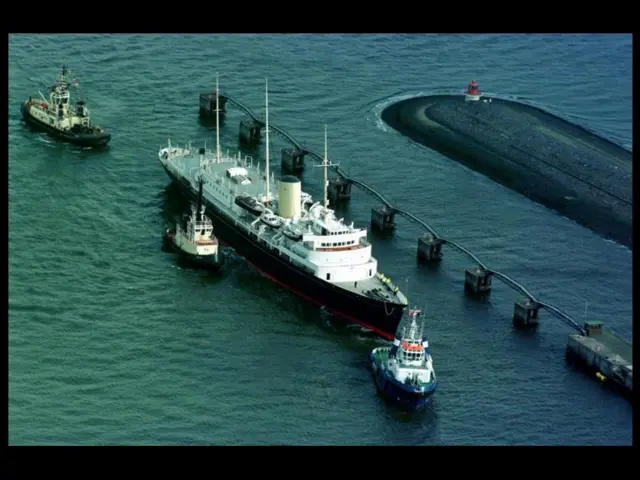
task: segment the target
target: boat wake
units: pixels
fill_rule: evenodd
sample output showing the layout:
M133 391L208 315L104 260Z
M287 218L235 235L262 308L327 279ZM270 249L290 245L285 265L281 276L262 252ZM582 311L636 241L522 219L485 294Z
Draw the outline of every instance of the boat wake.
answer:
M369 105L367 109L369 112L366 116L367 121L386 133L390 133L394 131L381 119L381 115L385 108L394 103L413 98L424 96L454 94L459 93L458 90L454 90L446 87L438 87L433 89L416 92L399 92L383 99L376 100Z

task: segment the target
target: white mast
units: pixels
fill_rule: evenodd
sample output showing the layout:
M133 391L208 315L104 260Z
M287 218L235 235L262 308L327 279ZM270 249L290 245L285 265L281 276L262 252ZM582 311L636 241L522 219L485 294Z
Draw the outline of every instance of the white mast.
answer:
M267 202L271 201L270 200L270 175L269 144L269 127L268 104L268 79L265 79L265 101L266 131L266 190L266 194Z
M324 167L324 215L326 218L328 211L327 213L328 205L328 187L329 183L328 178L328 166L336 166L339 164L333 164L329 163L328 158L328 153L327 130L327 126L325 123L325 154L323 163L320 165L313 165L316 167Z
M326 210L328 207L328 153L327 130L327 126L325 123L325 150L324 163L323 161L324 167L324 202L325 216L326 214Z
M220 139L219 116L219 99L218 74L216 74L216 132L217 148L216 153L217 163L219 164L221 160L220 145Z
M586 322L588 318L587 315L588 302L589 301L585 300L585 320Z

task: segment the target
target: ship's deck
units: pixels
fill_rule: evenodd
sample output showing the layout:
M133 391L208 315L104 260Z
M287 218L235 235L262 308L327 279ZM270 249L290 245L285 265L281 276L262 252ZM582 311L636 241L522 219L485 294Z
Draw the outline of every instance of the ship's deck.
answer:
M346 290L365 296L375 296L370 293L371 290L377 290L382 299L390 302L397 303L398 299L396 295L389 290L378 278L375 277L355 282L332 282L335 284Z

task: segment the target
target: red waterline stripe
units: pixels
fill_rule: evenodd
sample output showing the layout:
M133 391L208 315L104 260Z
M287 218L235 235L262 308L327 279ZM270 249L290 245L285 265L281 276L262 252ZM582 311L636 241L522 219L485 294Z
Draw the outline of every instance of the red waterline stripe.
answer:
M351 321L359 324L377 333L387 340L393 340L394 336L395 335L384 332L379 329L337 310L327 309L331 313L337 314ZM272 281L288 289L309 301L317 305L321 305L318 301L303 294L292 287L271 276L256 266L245 258L247 262Z

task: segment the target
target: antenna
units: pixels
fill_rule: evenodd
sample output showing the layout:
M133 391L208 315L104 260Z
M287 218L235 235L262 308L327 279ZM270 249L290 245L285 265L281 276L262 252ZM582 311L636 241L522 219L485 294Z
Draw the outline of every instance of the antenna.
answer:
M220 163L220 139L219 116L219 95L218 78L218 74L216 74L216 138L217 146L216 155L217 163Z
M269 127L268 104L268 79L265 79L265 105L266 127L266 192L267 202L271 201L270 200L270 173L269 166L270 168L269 151Z
M328 187L329 183L328 178L328 166L336 166L339 164L330 164L328 160L328 153L327 130L327 126L325 123L325 154L323 163L319 165L314 165L314 167L323 167L324 169L324 215L327 216L328 200Z
M585 321L587 321L587 314L588 302L589 301L585 300Z
M421 342L424 335L424 328L426 317L426 302L425 305L421 311L421 314L420 314L422 318L421 321L421 328L420 332Z

